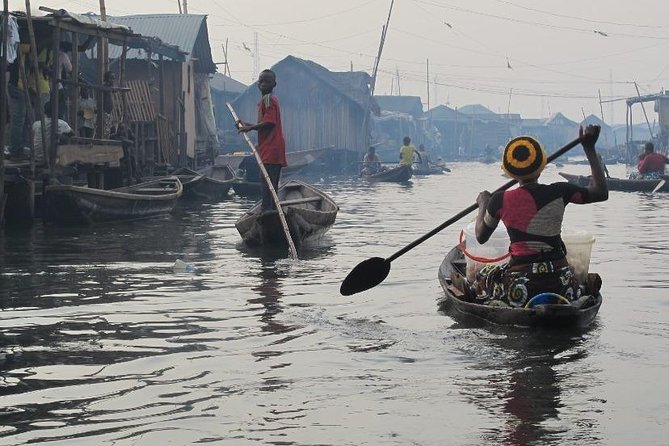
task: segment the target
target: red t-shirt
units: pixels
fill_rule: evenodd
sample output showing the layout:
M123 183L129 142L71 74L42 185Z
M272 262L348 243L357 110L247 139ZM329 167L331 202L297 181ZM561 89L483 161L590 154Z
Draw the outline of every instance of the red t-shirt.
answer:
M657 172L663 174L665 170L665 166L667 159L662 153L652 152L645 155L640 161L638 165L638 170L641 174Z
M269 129L258 129L258 149L263 164L278 164L285 167L287 165L285 151L285 142L282 131L279 103L277 97L267 93L258 104L258 123L274 123L273 127Z

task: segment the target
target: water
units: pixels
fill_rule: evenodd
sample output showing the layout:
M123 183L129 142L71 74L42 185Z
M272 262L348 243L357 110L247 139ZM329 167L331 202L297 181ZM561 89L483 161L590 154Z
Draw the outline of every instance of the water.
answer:
M669 196L612 192L608 203L567 207L566 224L591 231L596 237L590 268L602 275L604 302L595 325L586 331L560 334L465 325L438 311L436 300L443 295L436 277L439 264L469 219L447 229L393 262L390 276L379 286L359 295L343 297L337 292L341 281L355 264L371 256L386 257L472 203L481 188L493 189L506 182L496 165L452 164L452 174L414 179L411 185L366 184L356 179L334 178L314 181L341 205L336 224L320 244L291 262L284 252L249 251L241 243L233 223L250 204L240 199L215 204L180 208L172 215L159 220L84 228L9 228L1 241L0 342L0 445L45 444L55 445L256 444L281 445L584 445L667 444L669 340L667 289L669 285ZM193 266L193 272L172 269L177 258ZM543 181L558 180L557 169L549 165ZM585 174L588 166L565 166L562 170ZM625 166L610 166L612 175L623 175Z

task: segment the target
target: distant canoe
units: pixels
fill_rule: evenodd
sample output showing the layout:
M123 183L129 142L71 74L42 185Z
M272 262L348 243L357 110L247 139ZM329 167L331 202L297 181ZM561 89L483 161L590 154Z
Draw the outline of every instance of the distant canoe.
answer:
M47 186L45 190L45 206L44 219L49 222L61 224L88 224L115 221L141 219L171 212L183 191L183 186L177 177L167 177L117 189L105 190L78 186L66 185Z
M412 167L413 175L417 176L421 176L438 175L442 174L445 172L450 172L450 169L444 166L432 165L426 167L420 164L414 164Z
M368 180L374 182L404 182L409 181L413 174L411 165L400 165L390 169L384 170L375 174L369 175L361 175Z
M214 165L198 170L198 174L203 175L203 179L193 188L192 193L199 198L214 200L221 200L227 198L232 187L235 175L233 171L229 166L221 165Z
M609 190L615 191L634 192L652 192L659 183L660 183L661 179L633 179L611 178L606 179ZM570 183L582 186L588 186L590 183L590 176L574 175L561 172L559 174ZM667 181L657 192L669 192L669 176L666 175L661 178Z
M573 302L560 304L556 303L541 303L529 308L519 308L488 305L476 302L468 293L465 276L466 262L463 254L456 246L447 254L440 267L438 275L439 280L445 293L445 297L440 303L441 309L455 317L466 318L474 318L498 325L503 325L523 327L582 328L589 326L594 320L602 303L602 295L598 292L584 296Z
M333 225L339 208L332 198L318 188L296 180L290 180L280 186L278 192L279 199L294 243L298 247L317 240ZM245 243L251 246L288 245L285 236L277 210L261 213L261 203L259 202L238 219L235 225Z
M191 196L191 191L199 182L203 180L204 175L187 168L180 168L175 170L169 175L157 177L144 177L143 181L154 181L170 177L177 177L180 181L182 183L183 189L182 199Z

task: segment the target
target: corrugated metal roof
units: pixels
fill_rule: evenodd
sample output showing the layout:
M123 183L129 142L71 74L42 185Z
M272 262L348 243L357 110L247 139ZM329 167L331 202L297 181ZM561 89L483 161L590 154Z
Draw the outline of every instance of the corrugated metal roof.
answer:
M175 45L189 54L189 58L195 59L196 71L213 73L217 69L213 62L211 52L206 21L207 15L185 14L147 14L145 15L115 16L107 19L113 23L129 27L134 32L143 36L156 37L168 44ZM143 51L129 50L127 58L145 58L147 54ZM113 55L110 47L110 57L120 57L120 49L116 49Z
M415 117L420 117L423 113L423 105L419 96L401 96L379 95L375 95L374 97L380 108L382 110L406 113Z
M246 85L228 76L224 75L220 73L215 73L210 81L210 85L211 89L219 91L226 91L232 93L243 93L247 89Z

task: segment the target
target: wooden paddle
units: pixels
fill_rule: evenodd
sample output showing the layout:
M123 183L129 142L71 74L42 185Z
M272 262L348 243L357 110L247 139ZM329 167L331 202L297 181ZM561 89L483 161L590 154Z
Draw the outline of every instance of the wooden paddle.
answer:
M426 234L407 245L387 258L373 257L363 261L356 266L347 276L342 283L340 289L340 293L345 296L355 294L370 289L381 283L389 274L391 262L459 220L478 208L478 204L473 204L441 224ZM548 157L547 162L550 162L561 156L576 146L582 141L578 137ZM517 180L510 180L494 192L506 190L518 182Z
M665 185L666 181L665 179L661 179L655 187L651 192L651 194L653 194L657 192L659 190Z
M270 192L280 220L289 248L290 253L293 259L298 259L297 251L289 231L288 225L276 191L272 184L269 176L264 166L261 158L254 145L246 133L242 133L245 140L254 155L265 182ZM241 122L231 104L228 101L226 104L238 128Z

